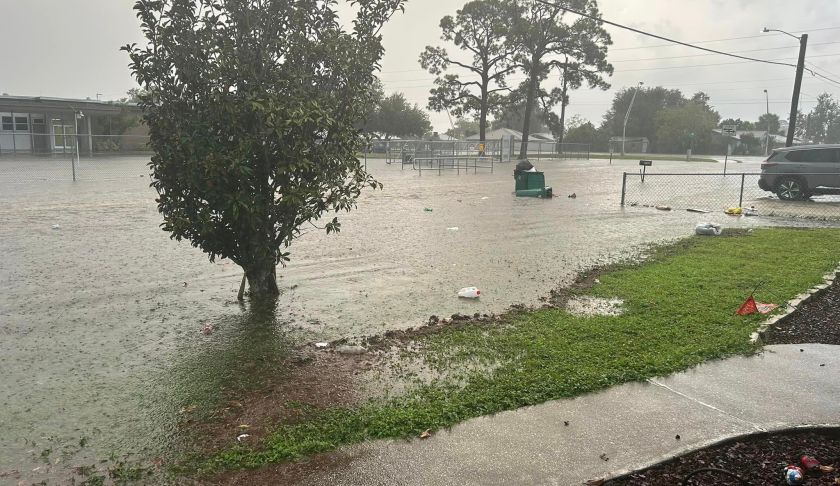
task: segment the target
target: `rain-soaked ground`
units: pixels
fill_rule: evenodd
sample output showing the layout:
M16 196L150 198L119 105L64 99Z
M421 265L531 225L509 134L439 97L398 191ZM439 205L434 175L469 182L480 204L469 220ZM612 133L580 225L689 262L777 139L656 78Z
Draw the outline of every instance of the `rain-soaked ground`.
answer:
M743 218L619 206L622 171L635 171L638 163L597 161L542 161L538 164L558 198L543 200L512 197L511 164L475 174L418 173L371 159L368 166L385 190L365 192L356 211L341 216L342 233L329 236L313 228L292 246L292 264L279 272L282 291L275 322L263 327L234 301L242 272L227 260L211 264L200 250L171 240L159 228L160 220L141 158L83 163L80 181L28 179L20 174L43 169L40 163L0 161L0 283L0 430L0 483L14 477L32 480L66 476L67 468L132 455L149 459L177 448L179 411L217 390L229 376L217 370L249 365L256 348L281 353L297 343L380 333L385 330L417 326L433 315L500 312L516 302L533 305L552 288L569 283L580 269L639 255L643 245L691 235L697 222L712 221L744 227L774 223L765 217ZM720 172L719 163L656 162L657 171ZM456 290L473 285L483 290L480 301L458 300ZM206 322L217 330L208 337L199 332ZM738 170L757 171L755 161L738 165ZM692 190L714 191L706 185Z

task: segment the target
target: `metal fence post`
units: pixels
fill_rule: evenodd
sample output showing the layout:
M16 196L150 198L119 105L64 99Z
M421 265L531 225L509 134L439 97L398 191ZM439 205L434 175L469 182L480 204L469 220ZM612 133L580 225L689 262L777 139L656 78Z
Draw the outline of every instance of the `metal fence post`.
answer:
M621 196L621 206L623 207L625 206L626 186L627 176L627 172L624 172L623 175L622 191Z
M745 182L745 173L742 173L741 178L741 180L740 195L738 208L742 207L743 203L743 199Z

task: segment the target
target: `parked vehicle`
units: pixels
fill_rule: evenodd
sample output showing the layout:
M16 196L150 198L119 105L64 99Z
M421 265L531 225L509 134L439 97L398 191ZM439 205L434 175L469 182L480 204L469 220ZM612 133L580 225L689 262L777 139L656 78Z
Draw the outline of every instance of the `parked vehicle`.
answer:
M807 199L814 195L831 194L840 194L840 145L810 145L776 149L761 166L761 176L758 183L762 190L773 192L781 199L790 201Z

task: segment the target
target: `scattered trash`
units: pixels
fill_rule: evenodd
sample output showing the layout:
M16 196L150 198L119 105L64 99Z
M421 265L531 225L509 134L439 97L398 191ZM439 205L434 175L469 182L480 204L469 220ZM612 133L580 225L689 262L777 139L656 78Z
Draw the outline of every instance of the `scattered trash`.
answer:
M210 335L214 332L215 328L212 323L205 323L202 328L200 332L206 336Z
M785 480L788 485L794 486L802 484L804 480L804 476L802 471L799 467L791 465L785 468L784 472L784 476Z
M819 468L821 465L819 461L815 458L813 456L803 455L801 459L802 466L804 470L809 471Z
M821 465L819 467L821 473L826 474L830 474L835 472L836 470L837 469L833 466L829 466Z
M606 462L607 461L609 461L609 459L606 454L607 453L603 453L598 457L602 460Z
M336 350L339 354L354 355L359 355L364 354L367 352L365 348L361 346L355 345L344 345L336 348Z
M450 231L455 232L459 231L459 227L448 227L447 230Z
M707 214L711 212L707 210L690 208L686 211L693 213Z
M758 216L758 210L753 206L751 206L751 207L743 209L743 215L746 216Z
M675 440L679 441L680 439L681 441L681 437L679 434L675 436Z
M478 288L474 287L466 287L458 291L458 298L476 299L480 298L481 292Z
M241 434L236 437L236 438L238 442L241 442L246 439L250 437L250 434Z
M50 227L54 230L60 230L61 228L62 227L58 224L54 224Z
M735 216L739 216L743 214L743 209L739 207L732 207L725 210L724 213L728 215Z
M570 423L568 422L570 421L564 421L564 426L567 426L568 427Z
M827 365L824 363L819 365L821 366L819 367L824 367Z
M326 342L318 342L313 345L317 348L324 348L328 347L329 344Z
M486 196L485 196L480 199L482 200L487 200L490 198Z
M424 211L427 212L433 212L433 209L431 208L426 207L425 209L424 207Z
M722 233L722 226L718 224L714 223L699 223L695 228L695 234L703 236L720 236Z
M420 438L421 439L427 439L431 437L432 435L431 431L432 430L428 429L421 433Z
M669 206L663 205L658 205L654 207L658 210L665 211L670 211L673 209Z
M736 313L736 314L744 316L756 313L764 314L768 314L779 307L778 305L774 304L756 302L752 294L742 305Z
M601 283L599 279L594 279L594 284L599 284Z
M188 286L188 283L187 282L183 282L183 287L187 288L186 287Z
M576 193L573 193L567 197L570 198L575 199L577 197Z

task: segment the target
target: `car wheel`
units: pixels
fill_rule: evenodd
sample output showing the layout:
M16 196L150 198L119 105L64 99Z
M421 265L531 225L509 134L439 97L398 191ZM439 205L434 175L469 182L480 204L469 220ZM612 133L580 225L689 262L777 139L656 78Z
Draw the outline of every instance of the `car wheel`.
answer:
M801 179L792 177L787 177L782 179L777 183L776 192L779 198L783 200L792 201L801 200L805 199L807 193L805 185Z

